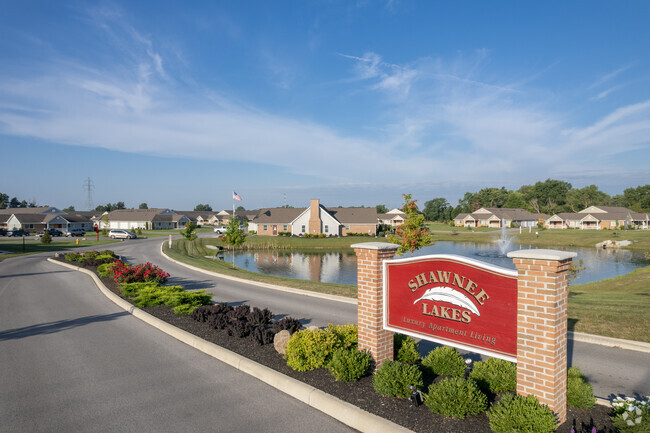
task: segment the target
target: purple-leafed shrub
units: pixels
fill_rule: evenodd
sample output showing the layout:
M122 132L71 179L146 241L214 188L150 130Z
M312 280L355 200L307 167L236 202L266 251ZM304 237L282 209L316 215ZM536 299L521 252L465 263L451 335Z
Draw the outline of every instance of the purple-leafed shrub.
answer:
M274 322L271 326L276 333L282 330L287 330L292 334L296 332L302 328L301 322L296 319L287 316L278 321Z
M239 320L247 320L248 317L250 313L250 307L251 306L243 304L245 305L240 305L233 308L233 310L228 313L229 318L234 321Z
M239 338L243 338L248 336L251 332L251 327L249 323L243 320L235 320L226 325L226 330L229 336L234 336Z
M259 345L261 345L273 343L275 333L272 329L268 329L263 326L258 326L253 328L252 336Z
M221 313L217 314L212 314L207 318L206 323L215 329L225 329L231 322L227 314Z
M256 307L254 307L248 316L248 320L252 326L261 326L265 325L270 324L274 317L274 315L267 307L262 310Z

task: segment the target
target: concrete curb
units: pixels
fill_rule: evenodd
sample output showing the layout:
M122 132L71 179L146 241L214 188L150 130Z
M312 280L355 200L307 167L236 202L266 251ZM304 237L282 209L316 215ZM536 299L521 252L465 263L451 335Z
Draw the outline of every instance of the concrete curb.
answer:
M575 341L601 345L614 348L650 353L650 343L641 342L629 340L607 337L568 331L568 338Z
M163 252L164 241L161 245L160 251L163 257L174 263L185 267L189 269L209 275L234 281L274 290L300 295L313 297L351 304L356 305L358 300L341 296L326 294L281 286L265 283L258 282L226 275L210 271L183 263L170 257Z
M340 296L324 294L297 289L290 288L247 280L235 277L228 276L189 265L171 258L163 252L163 246L161 243L161 254L167 259L181 266L206 274L239 282L290 293L321 298L341 302L357 305L357 300ZM606 337L590 334L568 331L568 339L575 341L600 345L608 347L637 351L646 353L650 353L650 343Z
M264 382L271 386L361 432L373 433L378 431L404 433L413 431L363 410L302 382L284 375L276 371L175 327L143 311L129 303L112 292L102 283L95 273L79 267L48 258L47 261L89 275L103 294L110 300L123 309L139 319L184 343L208 355Z

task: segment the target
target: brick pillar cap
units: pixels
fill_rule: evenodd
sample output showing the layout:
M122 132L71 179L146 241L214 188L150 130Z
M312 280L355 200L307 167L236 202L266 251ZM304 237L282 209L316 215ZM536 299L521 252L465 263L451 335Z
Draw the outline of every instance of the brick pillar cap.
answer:
M523 250L513 251L507 253L507 257L512 258L529 259L550 260L559 261L569 259L577 256L576 252L563 251L546 249L525 249Z
M367 242L363 243L352 244L350 248L357 249L383 250L397 250L399 246L395 244L391 243L379 242Z

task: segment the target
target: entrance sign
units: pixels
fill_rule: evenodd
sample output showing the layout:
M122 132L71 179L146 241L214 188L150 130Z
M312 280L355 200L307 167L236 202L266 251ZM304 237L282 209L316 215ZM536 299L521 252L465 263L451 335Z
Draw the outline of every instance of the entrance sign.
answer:
M467 350L515 362L517 357L517 271L499 267L465 257L450 255L432 255L420 257L384 261L384 329Z
M567 326L568 274L575 252L538 249L512 251L508 253L517 270L513 271L459 256L439 255L393 261L398 246L388 243L370 242L351 245L357 256L358 271L357 300L358 348L371 354L376 370L384 361L393 359L393 332L398 332L517 362L517 395L533 395L555 412L559 423L566 421L567 397Z

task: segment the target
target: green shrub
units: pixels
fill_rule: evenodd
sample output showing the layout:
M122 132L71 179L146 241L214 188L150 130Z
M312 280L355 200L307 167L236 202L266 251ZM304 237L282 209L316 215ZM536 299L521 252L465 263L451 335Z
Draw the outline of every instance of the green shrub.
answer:
M355 348L349 349L340 348L334 352L328 366L329 371L337 381L349 382L356 381L368 373L371 366L372 358L369 353L360 351Z
M207 305L211 299L211 295L206 294L204 290L200 290L195 292L191 292L184 290L182 286L158 286L150 284L140 288L137 295L133 299L134 304L140 308L149 306L160 305L164 305L172 307L178 307L187 304L193 307L197 307L203 305ZM181 310L185 311L187 308Z
M395 360L405 363L412 363L416 362L420 359L420 355L418 349L415 339L410 336L395 333L394 336L394 346Z
M106 263L102 264L97 267L97 271L100 276L105 278L111 276L112 274L113 273L108 270L109 263Z
M40 239L40 242L44 244L50 244L52 241L52 237L48 231L44 231L44 232Z
M528 432L541 433L553 433L557 426L555 415L547 406L542 406L534 395L529 395L525 397L512 394L505 394L496 405L492 406L487 412L488 417L491 430L496 433Z
M146 282L138 282L134 283L122 283L120 286L121 292L123 297L133 298L139 295L140 291L146 288L151 287L158 287L158 284L154 283ZM107 267L108 268L110 267L110 263Z
M484 412L487 408L487 398L485 394L481 392L477 384L474 380L457 377L452 377L443 380L436 384L432 384L429 388L428 393L424 395L424 401L431 411L437 414L455 418L464 418Z
M83 258L86 259L94 259L100 254L98 253L100 252L92 250L94 251L87 251L83 253Z
M380 395L407 398L412 394L408 386L414 386L419 389L423 387L422 374L418 367L414 365L402 363L398 361L392 361L386 360L375 373L373 381L373 385L375 389Z
M489 391L494 393L512 391L516 391L516 365L508 361L495 358L490 358L483 362L481 361L475 363L473 369L470 374L470 377L475 380L481 389L485 391Z
M329 362L335 350L341 348L345 349L356 348L357 342L357 325L348 325L334 326L329 323L328 328L324 329L301 330L293 334L287 345L285 356L288 365L295 370L300 371L312 370L318 368L325 367Z
M100 254L95 257L95 260L99 260L105 263L109 263L114 261L117 259L112 255L104 254Z
M77 253L68 253L64 255L65 260L71 262L79 262L83 260L83 256L81 254Z
M588 382L578 367L572 367L568 369L567 386L567 404L572 407L582 409L590 409L595 407L596 401L592 387Z
M445 346L434 348L422 361L422 366L432 374L437 375L446 375L459 377L464 375L466 365L464 360L456 348Z

